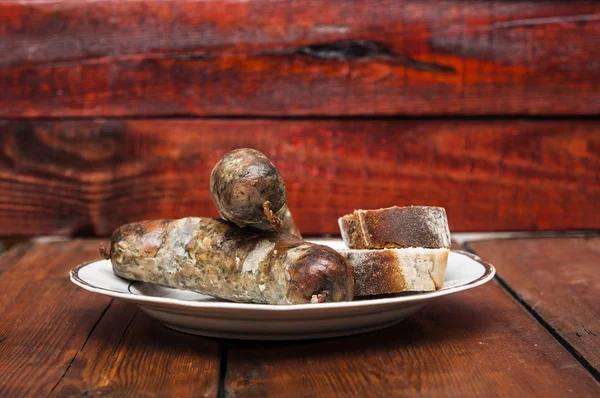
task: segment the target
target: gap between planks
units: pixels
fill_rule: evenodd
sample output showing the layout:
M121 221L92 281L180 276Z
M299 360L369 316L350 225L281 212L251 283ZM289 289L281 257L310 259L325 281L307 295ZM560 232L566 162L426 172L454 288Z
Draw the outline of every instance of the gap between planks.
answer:
M228 364L228 356L229 344L228 340L224 339L219 339L220 342L219 369L217 392L217 398L227 398L226 387L226 380Z
M554 337L556 341L564 347L592 376L596 381L600 382L600 372L574 347L564 338L560 334L557 330L553 327L528 303L521 297L517 293L497 272L495 278L499 283L507 292L513 298L541 325ZM466 251L479 256L477 252L469 245L469 241L462 244Z
M77 357L82 351L86 346L89 340L93 334L96 328L112 305L115 299L111 298L108 304L102 312L97 320L92 327L83 344L77 351L70 361L68 365L62 375L57 381L50 391L47 396L50 397L66 375ZM125 332L128 330L126 328Z
M514 121L532 122L555 121L600 121L600 114L560 114L548 115L526 114L477 114L473 115L465 114L458 114L454 115L446 114L357 114L349 115L339 114L271 115L258 113L254 114L243 114L231 115L223 114L197 115L183 112L179 113L161 115L151 114L141 114L120 116L97 114L90 116L70 116L66 117L58 116L52 117L18 116L14 117L8 116L0 117L0 126L7 121L63 122L88 121L119 121L152 120L176 120L221 121L235 120L244 121L308 121L312 120L319 121L338 120L347 121L373 120L382 121L429 121L433 122L446 121L487 121L491 122Z

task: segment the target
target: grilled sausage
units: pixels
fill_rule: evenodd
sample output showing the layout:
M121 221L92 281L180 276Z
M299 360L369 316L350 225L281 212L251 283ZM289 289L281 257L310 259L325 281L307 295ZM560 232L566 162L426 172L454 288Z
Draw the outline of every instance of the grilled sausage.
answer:
M114 232L109 253L101 251L106 258L110 258L115 274L126 279L153 283L170 287L194 291L233 301L273 304L290 304L343 301L352 299L354 292L354 276L351 268L344 258L330 248L306 242L286 234L266 233L248 228L240 228L222 219L189 217L184 219L148 221L124 225Z
M264 231L284 232L302 238L295 225L286 203L287 195L283 179L275 167L264 154L256 150L248 148L234 150L225 155L215 166L211 172L210 189L214 203L221 216L241 227L249 226Z

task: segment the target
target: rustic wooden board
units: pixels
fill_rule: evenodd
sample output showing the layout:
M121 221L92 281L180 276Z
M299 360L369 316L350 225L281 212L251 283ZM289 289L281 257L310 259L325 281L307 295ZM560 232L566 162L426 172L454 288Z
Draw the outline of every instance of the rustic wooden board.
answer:
M53 392L55 397L91 395L143 396L216 397L218 392L219 350L220 341L185 334L168 329L142 312L134 305L116 299L100 322L84 347L77 355L71 366Z
M56 1L40 2L4 1L0 5L0 116L11 117L161 115L253 115L488 114L597 114L600 110L600 33L600 3L593 1L530 1L362 0L317 2L309 0L283 1L181 1L173 2L104 0L91 2Z
M600 228L600 216L596 210L600 197L600 122L455 121L331 120L140 120L118 121L20 121L0 122L0 235L61 234L109 234L120 224L143 219L217 215L209 193L209 172L223 154L237 147L253 147L265 152L277 166L286 181L290 207L302 232L306 234L338 233L337 217L358 208L375 208L396 205L422 204L445 206L452 231L529 230Z
M120 396L142 396L155 393L182 392L184 396L216 395L218 381L219 345L215 340L179 335L138 313L132 320L135 306L112 302L109 298L87 292L68 281L67 271L78 263L97 257L98 241L71 241L48 244L33 243L15 247L0 257L0 396L46 396L52 392L60 396L88 396L109 393ZM182 378L190 384L180 383Z
M73 242L66 246L62 244L28 245L15 248L0 257L2 275L0 282L0 372L3 376L0 380L0 396L32 396L47 395L58 381L73 357L84 343L89 332L110 300L87 294L70 283L66 271L78 261L96 257L95 251L79 242ZM21 252L15 257L12 253L18 250Z
M474 290L443 298L427 306L398 325L381 331L344 338L302 342L264 343L233 342L229 345L225 392L232 396L256 397L292 395L302 397L363 396L436 396L453 397L476 396L599 396L600 385L553 337L494 281Z
M600 377L600 294L600 237L588 238L516 239L473 242L469 244L474 251L496 265L499 275L527 306L541 317L554 330L594 369L596 374Z

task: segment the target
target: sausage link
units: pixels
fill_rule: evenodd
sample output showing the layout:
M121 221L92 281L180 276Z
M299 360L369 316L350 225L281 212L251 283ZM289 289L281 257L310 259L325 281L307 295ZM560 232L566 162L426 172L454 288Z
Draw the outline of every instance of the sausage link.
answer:
M331 302L351 300L354 294L354 277L352 269L344 258L335 251L327 247L306 242L286 234L266 233L252 229L238 227L222 219L189 217L184 219L148 221L124 225L115 231L112 237L109 256L116 275L131 280L142 281L180 289L190 290L233 301L272 304L294 304L314 302Z
M265 231L283 232L301 238L300 233L296 227L291 214L286 204L287 200L287 195L284 181L275 167L264 154L256 150L248 148L240 148L232 151L227 154L216 164L211 173L210 182L210 189L214 204L222 217L241 227L248 226Z

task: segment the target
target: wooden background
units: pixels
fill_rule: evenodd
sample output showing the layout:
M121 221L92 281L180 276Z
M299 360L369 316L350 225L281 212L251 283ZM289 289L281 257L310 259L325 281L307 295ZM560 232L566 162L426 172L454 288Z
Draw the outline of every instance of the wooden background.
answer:
M0 2L0 235L76 234L105 236L121 223L150 218L216 215L208 191L209 172L217 160L232 148L248 146L264 151L278 167L287 184L290 207L303 234L338 234L336 218L352 209L414 204L446 206L452 231L600 229L600 2L591 1L306 1L101 1Z

